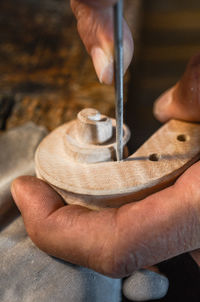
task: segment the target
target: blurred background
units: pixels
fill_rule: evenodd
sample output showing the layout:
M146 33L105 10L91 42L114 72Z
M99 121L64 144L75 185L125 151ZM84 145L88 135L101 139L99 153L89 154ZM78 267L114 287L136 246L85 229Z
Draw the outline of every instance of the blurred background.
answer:
M38 125L44 125L49 131L61 124L74 118L81 109L87 107L93 107L110 116L114 116L114 94L113 87L107 87L98 83L91 61L84 48L76 30L76 23L69 6L69 0L0 0L0 128L2 132L31 120ZM154 118L152 114L152 106L155 99L164 91L175 84L182 74L190 57L200 52L200 0L126 0L125 14L133 34L135 45L135 55L131 66L126 76L125 85L126 96L125 113L125 120L131 129L132 138L129 144L130 153L136 150L160 125ZM167 296L160 301L182 301L200 302L200 277L199 270L189 255L184 255L160 264L161 271L165 272L170 280L170 288Z

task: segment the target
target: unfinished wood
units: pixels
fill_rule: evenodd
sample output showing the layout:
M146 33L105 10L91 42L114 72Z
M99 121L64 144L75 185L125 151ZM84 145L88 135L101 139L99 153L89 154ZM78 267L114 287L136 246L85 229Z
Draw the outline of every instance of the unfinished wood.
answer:
M69 125L68 123L58 128L46 137L38 147L35 158L36 164L36 169L39 176L53 186L63 197L69 203L84 204L92 208L107 207L117 207L125 203L140 199L171 184L180 174L199 158L200 154L200 125L175 120L171 120L157 131L150 139L133 154L121 162L112 161L106 162L90 163L77 161L75 157L70 157L65 148L66 135Z
M77 139L80 143L84 142L86 144L102 144L111 139L113 135L113 128L111 119L104 115L101 115L100 112L95 109L90 108L86 108L79 112L77 116L76 127L76 135Z
M116 160L116 143L115 132L116 124L115 120L102 115L96 110L88 108L83 110L78 114L77 119L66 124L64 139L63 139L65 151L67 157L70 162L73 160L74 162L91 163L107 162L108 161ZM130 137L130 132L127 126L124 126L124 135L123 142L124 148ZM52 141L51 140L49 148L51 148Z

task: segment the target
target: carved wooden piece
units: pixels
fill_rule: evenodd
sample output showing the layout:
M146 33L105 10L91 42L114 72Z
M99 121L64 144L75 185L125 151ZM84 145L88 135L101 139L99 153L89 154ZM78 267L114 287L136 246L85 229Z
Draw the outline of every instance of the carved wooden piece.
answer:
M119 162L114 161L112 155L116 148L115 137L110 138L108 142L98 145L84 144L81 148L75 140L74 131L76 122L67 123L58 128L47 136L38 147L35 158L37 175L48 183L65 199L67 203L80 204L95 209L103 207L118 207L128 202L139 200L150 194L159 190L173 183L178 176L200 157L200 124L190 123L174 120L172 120L163 126L133 154L123 161ZM128 128L124 127L124 144L126 144L129 134ZM101 151L109 154L105 162L99 162L99 157L104 160L106 156L101 157ZM69 136L72 140L71 151L69 145ZM79 146L81 151L81 156L77 155ZM115 123L112 119L113 128Z

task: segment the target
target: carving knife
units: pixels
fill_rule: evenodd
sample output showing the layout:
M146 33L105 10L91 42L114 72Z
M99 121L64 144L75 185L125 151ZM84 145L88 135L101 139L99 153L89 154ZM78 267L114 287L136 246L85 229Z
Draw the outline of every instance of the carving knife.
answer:
M117 161L121 161L123 158L123 76L124 72L123 67L123 0L119 0L114 6L114 53L115 51L114 58L114 63L115 85L115 99L116 121L116 139L117 147L116 149Z

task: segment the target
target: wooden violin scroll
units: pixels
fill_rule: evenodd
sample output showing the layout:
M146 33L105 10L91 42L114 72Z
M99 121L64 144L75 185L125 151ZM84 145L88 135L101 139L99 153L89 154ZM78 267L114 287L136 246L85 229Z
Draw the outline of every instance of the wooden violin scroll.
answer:
M89 108L86 108L79 112L77 116L76 125L77 131L76 136L77 140L81 143L99 145L97 144L102 144L110 140L113 136L113 128L111 119L107 117L100 114L97 110Z
M112 161L116 160L116 149L115 128L116 124L115 120L100 114L97 110L88 108L89 109L85 109L78 113L77 119L71 122L64 125L65 131L62 135L63 135L63 142L65 146L65 151L69 162L80 163L94 163ZM124 126L124 132L123 143L125 148L126 144L130 137L130 132L127 126ZM50 145L53 143L49 141ZM125 154L127 154L126 149L125 150Z
M93 109L85 109L78 114L77 120L72 121L61 126L48 135L40 144L36 152L35 158L36 170L37 176L49 183L64 199L67 203L83 205L93 209L99 209L105 207L118 207L128 202L139 200L173 183L178 176L182 173L192 164L200 158L200 124L190 123L175 120L171 120L163 126L133 154L120 162L115 161L116 157L115 120L102 115L97 111ZM129 129L124 124L124 148L130 136Z

